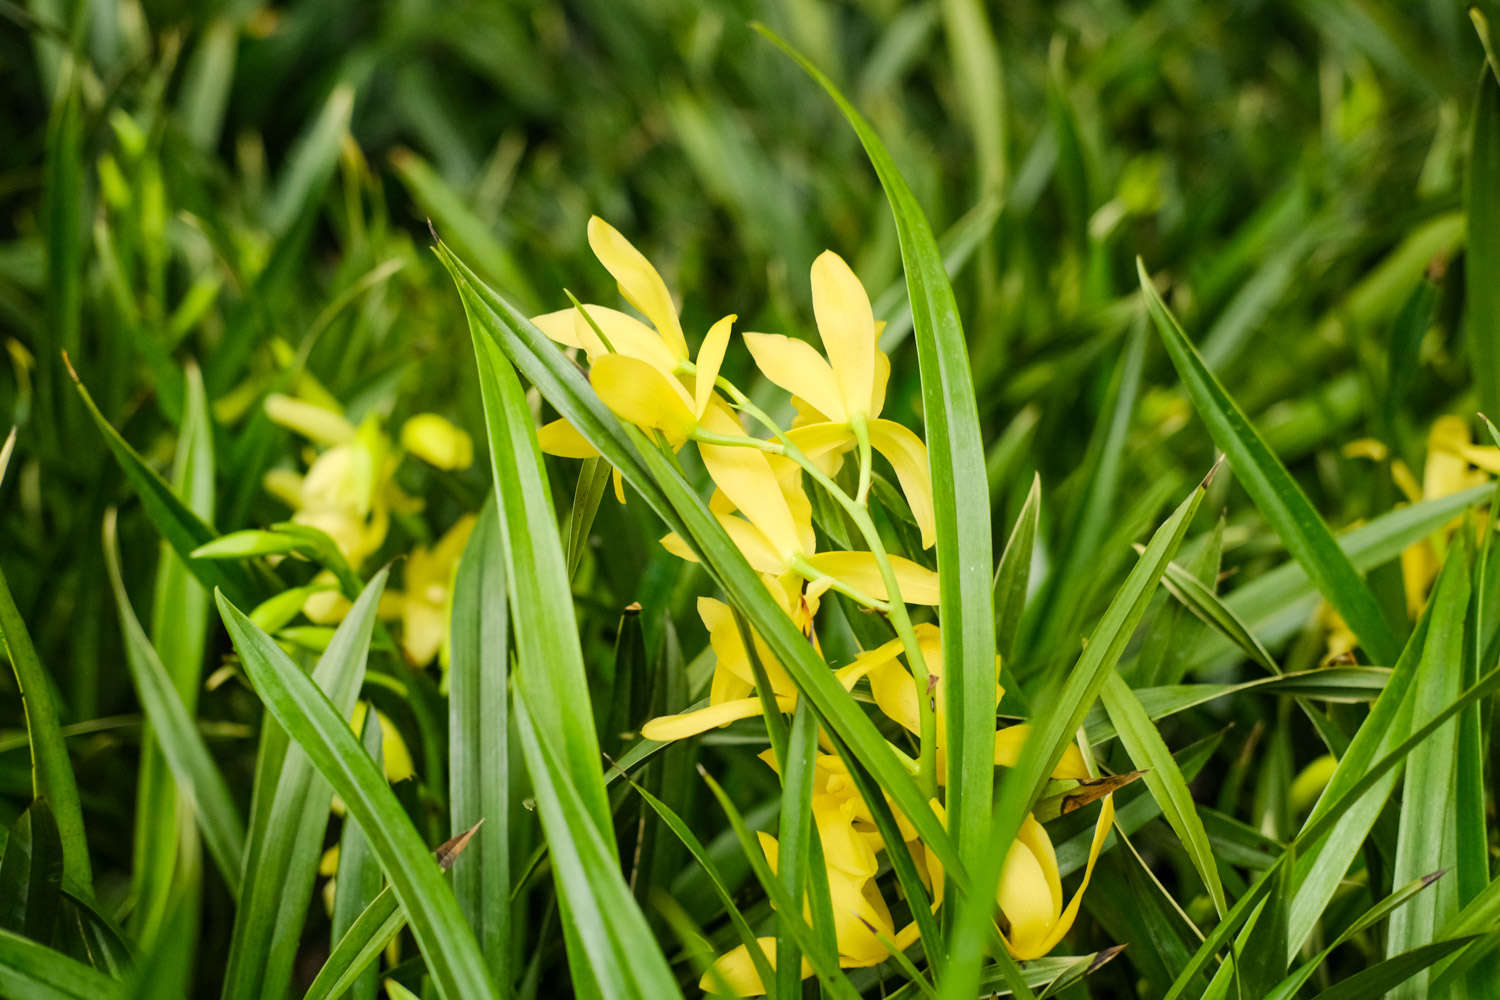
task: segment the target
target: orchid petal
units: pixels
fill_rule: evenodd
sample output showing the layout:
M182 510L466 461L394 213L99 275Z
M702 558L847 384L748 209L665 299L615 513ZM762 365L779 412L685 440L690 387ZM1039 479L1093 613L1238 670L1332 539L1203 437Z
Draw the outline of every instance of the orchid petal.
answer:
M536 433L540 449L544 454L573 459L586 459L600 456L598 450L574 427L565 419L560 418L542 426Z
M879 600L889 600L884 580L873 553L861 551L847 551L818 553L807 557L808 562L820 572ZM935 606L940 602L938 573L900 556L888 556L904 603Z
M779 334L745 333L744 340L757 366L768 379L822 413L827 420L847 421L848 410L843 403L839 381L829 364L811 344Z
M873 312L866 291L846 262L832 251L825 251L814 261L811 271L812 296L816 322L831 367L838 384L845 414L866 413L873 394L876 350Z
M661 429L670 437L686 438L697 425L692 400L679 383L641 359L618 354L607 354L595 361L590 370L590 381L602 401L619 417L640 427Z
M713 394L716 380L726 352L733 323L737 317L731 313L718 321L709 329L700 347L695 367L695 411L701 419Z
M708 706L693 712L658 717L647 722L641 729L641 737L658 742L671 742L700 734L710 729L726 725L737 720L755 716L761 713L761 700L757 697L749 697ZM795 709L796 698L777 698L776 702L780 712L789 713Z
M896 422L882 419L871 421L868 428L871 446L889 461L894 470L921 534L921 544L925 550L935 543L935 519L932 487L927 449L922 440L911 430Z
M615 279L622 295L652 322L670 350L681 360L687 360L688 353L675 306L663 279L642 253L617 230L595 215L589 221L587 229L589 244L595 255Z

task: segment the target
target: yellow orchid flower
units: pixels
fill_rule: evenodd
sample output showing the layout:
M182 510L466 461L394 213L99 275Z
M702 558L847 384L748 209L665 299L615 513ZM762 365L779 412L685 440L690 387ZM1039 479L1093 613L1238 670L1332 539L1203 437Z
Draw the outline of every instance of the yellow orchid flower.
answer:
M1042 824L1029 813L1008 850L995 900L1003 917L1002 936L1013 957L1022 961L1043 957L1059 943L1073 925L1097 860L1114 820L1113 794L1103 796L1083 875L1072 899L1064 906L1060 872L1052 843ZM944 896L944 878L942 865L932 850L920 844L925 860L925 876L934 896L934 907L941 904ZM940 819L945 818L940 804L932 803Z
M661 429L674 447L680 446L709 406L717 376L725 354L735 316L725 316L711 326L700 346L696 364L692 363L675 305L663 279L649 261L616 229L596 216L588 222L588 239L597 259L613 276L624 299L649 319L651 326L621 311L589 303L534 317L532 321L547 337L563 346L583 350L590 364L590 380L602 401L623 419L642 427ZM595 458L599 453L566 420L558 419L539 428L540 447L546 453L569 458ZM616 493L622 493L617 472Z
M810 501L801 486L801 469L784 456L770 455L758 448L700 442L699 454L718 490L709 507L755 571L777 579L793 574L809 581L808 593L816 598L831 587L876 603L890 600L875 554L865 551L817 553ZM899 555L889 557L904 603L936 605L940 599L937 573ZM737 417L717 400L704 413L701 428L720 439L747 437ZM691 562L698 558L681 538L671 533L660 541L671 553Z
M811 280L815 320L826 354L826 358L808 343L779 334L747 333L744 338L755 362L767 378L796 397L802 416L788 435L810 457L826 461L825 471L835 472L849 449L862 448L860 500L868 490L868 450L873 447L892 465L920 530L924 549L935 542L935 522L927 449L919 436L901 424L881 417L891 361L877 346L878 329L866 290L846 262L832 251L824 251L811 266Z

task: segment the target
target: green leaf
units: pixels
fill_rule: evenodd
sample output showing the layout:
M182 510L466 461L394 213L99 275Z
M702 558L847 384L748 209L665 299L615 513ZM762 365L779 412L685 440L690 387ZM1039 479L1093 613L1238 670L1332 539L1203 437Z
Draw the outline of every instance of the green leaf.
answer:
M152 940L174 897L174 883L178 868L178 789L173 781L169 763L157 747L149 723L144 727L136 809L135 854L132 874L136 904L130 920L138 940ZM196 713L207 636L209 595L167 543L160 543L151 617L150 646L159 658L189 719ZM188 362L184 372L183 418L172 470L171 488L194 513L210 523L213 514L215 465L213 447L213 425L198 365ZM180 906L197 905L197 893L176 893ZM236 886L241 857L235 855L232 886ZM197 923L197 916L176 918ZM243 826L238 827L243 844Z
M1317 995L1316 1000L1362 1000L1389 995L1389 991L1400 985L1411 985L1414 978L1438 961L1474 941L1473 937L1432 942L1400 953L1360 971Z
M1469 348L1481 407L1492 415L1500 411L1500 82L1493 73L1481 71L1474 107L1465 190L1467 233L1465 272L1465 312Z
M1205 493L1208 480L1201 482L1157 531L1093 631L1079 659L1057 692L1045 692L1041 702L1067 707L1036 720L1017 764L1004 775L990 832L996 843L1009 844L1019 831L1025 817L1118 662L1143 615L1163 571L1175 553ZM947 1000L974 996L987 929L994 924L990 906L1000 879L1005 852L991 851L982 867L975 872L969 893L965 896L950 944L951 965L939 993Z
M1450 822L1433 823L1433 816L1456 817L1458 730L1457 722L1442 728L1412 752L1406 763L1396 853L1390 877L1398 885L1433 871L1454 869L1457 863L1456 842ZM1465 545L1453 545L1431 600L1433 609L1426 642L1413 684L1410 726L1423 724L1457 696L1464 686L1464 629L1470 594L1469 562ZM1459 911L1455 882L1451 879L1392 915L1386 937L1387 959L1433 941L1436 928ZM1394 995L1419 999L1426 995L1427 975L1419 970Z
M321 199L337 165L341 147L348 130L355 99L354 88L342 82L332 89L318 117L311 122L297 139L276 189L266 205L267 228L278 237L285 235L308 209Z
M384 892L394 907L394 896L382 886L383 879L368 838L356 820L346 816L340 838L330 930L330 956L319 976L320 980L348 934ZM360 742L376 768L383 768L383 736L379 713L366 710ZM373 1000L378 986L376 969L372 963L362 970L354 969L348 987L347 1000ZM383 945L387 939L374 943Z
M121 571L113 510L108 512L104 524L104 548L106 567L125 643L126 660L137 695L151 725L150 731L167 762L178 786L191 802L209 850L233 897L239 898L241 868L245 850L245 825L231 795L173 681L140 624L129 601Z
M61 728L50 679L40 661L2 571L0 571L0 648L11 663L24 710L30 747L33 795L48 800L62 840L65 875L89 892L92 882L90 861L76 782Z
M1440 873L1412 881L1377 903L1353 922L1313 958L1306 962L1268 993L1265 1000L1291 1000L1337 947L1348 941L1357 934L1375 925L1435 882L1440 877Z
M514 703L515 720L548 843L561 903L589 965L587 969L606 997L668 998L681 995L665 959L619 869L613 843L601 836L561 761L540 737L528 703L529 688L516 688Z
M914 321L936 522L945 700L947 707L947 751L946 814L959 857L973 869L993 853L989 832L993 781L995 623L990 585L993 564L990 513L984 453L966 343L953 291L928 220L877 134L824 74L792 47L760 24L754 27L790 56L827 92L858 136L882 184L895 221Z
M119 982L73 959L6 930L0 930L0 991L6 995L29 1000L113 1000L124 997L124 988Z
M996 629L996 649L1003 661L1008 661L1013 648L1017 630L1025 605L1040 511L1040 476L1035 476L1003 552L995 574L993 588Z
M514 640L518 665L517 687L524 690L546 741L554 741L600 838L613 849L614 835L601 774L601 759L566 567L556 519L529 408L514 369L497 347L480 332L479 317L466 299L484 406L507 587L514 614Z
M1264 901L1287 858L1307 857L1308 849L1339 827L1347 813L1403 763L1406 756L1451 718L1500 687L1500 669L1492 669L1424 725L1412 731L1381 756L1365 767L1369 754L1355 752L1360 737L1372 725L1367 721L1338 768L1343 771L1348 761L1359 761L1349 767L1349 779L1334 786L1340 777L1338 770L1307 822L1275 865L1263 872L1239 898L1184 967L1164 1000L1177 1000L1194 979ZM1363 843L1368 827L1364 825L1350 837L1356 848ZM1382 724L1373 738L1388 746L1384 738L1392 727ZM1407 647L1419 645L1426 628L1420 627ZM1393 714L1398 714L1402 694L1393 696ZM1222 997L1229 987L1227 976L1223 979L1223 988L1211 993ZM1392 681L1403 674L1399 667ZM1338 872L1348 867L1346 859ZM1297 931L1294 925L1291 932L1295 939Z
M1488 483L1452 495L1405 506L1382 515L1340 537L1339 545L1358 571L1365 572L1393 560L1410 544L1425 538L1470 507L1493 498L1496 484ZM1302 566L1293 560L1236 589L1223 600L1227 609L1240 618L1255 635L1268 643L1284 640L1303 626L1311 609L1307 602L1317 594ZM1227 644L1219 636L1211 636L1189 658L1190 669L1200 669L1212 662Z
M112 426L95 404L90 394L74 374L75 386L111 452L135 491L152 523L200 582L208 589L221 589L237 603L254 604L267 594L245 567L236 563L220 563L193 557L193 551L218 537L212 528L193 512Z
M330 997L344 997L352 990L357 998L361 983L367 977L374 991L374 964L389 943L406 924L407 919L391 886L387 885L374 896L339 938L317 976L304 995L302 1000L325 1000ZM474 827L440 845L434 853L440 868L445 872L450 871L477 831ZM368 752L373 741L378 746L378 725L373 730L367 726L365 744ZM379 767L381 763L380 756L372 751L371 760ZM368 713L366 721L377 719L375 713ZM364 978L366 970L372 975Z
M507 688L510 661L506 576L500 526L492 497L481 511L458 567L452 596L451 647L449 674L449 817L452 830L462 830L482 821L464 864L453 875L454 892L497 980L505 982L504 964L510 940L510 745Z
M1228 908L1216 861L1201 820L1196 811L1189 788L1164 741L1135 694L1119 674L1110 672L1101 691L1102 702L1134 766L1145 771L1144 781L1161 808L1163 815L1187 851L1190 859L1208 891L1217 912L1222 916Z
M364 829L412 929L438 990L450 1000L497 996L473 933L466 925L453 894L384 777L360 745L346 719L312 679L303 674L268 637L221 594L216 596L220 611L256 691L292 740L301 748ZM385 576L383 570L371 583L344 623L352 634L355 621L366 637ZM365 649L352 643L341 648L343 673L357 671Z
M224 999L231 1000L284 991L288 984L322 848L334 791L318 774L315 758L303 748L288 746L265 777L266 796L254 798L244 866L243 894L237 909L226 967ZM325 695L335 711L346 721L354 708L365 673L367 647L386 573L382 571L345 617L309 679L278 647L264 655ZM256 665L236 641L247 671Z
M1140 282L1149 311L1169 354L1214 442L1227 456L1234 472L1256 505L1327 600L1345 619L1375 663L1392 663L1400 649L1377 600L1299 486L1205 364L1159 296L1141 262L1137 261Z

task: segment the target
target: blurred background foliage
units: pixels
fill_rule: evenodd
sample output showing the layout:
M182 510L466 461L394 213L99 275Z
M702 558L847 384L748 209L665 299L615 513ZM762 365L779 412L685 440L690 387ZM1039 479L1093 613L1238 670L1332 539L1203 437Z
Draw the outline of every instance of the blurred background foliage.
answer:
M951 253L972 356L1001 542L1037 473L1045 490L1037 575L1011 668L1024 677L1071 653L1128 565L1130 546L1211 464L1212 447L1140 311L1133 258L1141 254L1212 367L1337 529L1388 509L1399 497L1385 466L1343 454L1347 441L1374 436L1418 470L1432 419L1478 408L1461 330L1464 154L1482 52L1462 4L1354 0L968 2L582 0L516 3L321 0L283 5L0 0L0 422L21 428L0 501L4 569L64 707L102 895L128 880L138 717L107 589L98 529L107 506L120 505L128 590L147 609L156 538L70 384L65 354L110 421L159 469L169 464L183 410L183 364L200 365L216 419L218 531L264 525L287 516L260 480L303 444L266 419L259 402L303 364L355 418L439 411L476 434L482 425L468 337L453 289L427 251L428 221L489 281L534 312L615 296L585 242L585 220L598 213L630 236L667 276L691 332L734 310L741 329L808 332L807 265L826 246L847 257L875 296L899 282L900 260L889 212L851 134L795 67L746 27L761 19L810 55L872 118ZM594 549L577 583L588 661L613 664L619 610L634 600L672 616L689 660L703 645L690 605L703 581L657 552L649 512L605 500ZM1264 751L1282 787L1319 747L1275 722L1274 701L1249 696L1167 726L1174 747L1238 722L1216 803L1274 838L1290 831L1287 803L1245 774L1247 755ZM382 558L429 542L484 499L484 463L457 476L405 464L401 484L427 506L398 517ZM1247 577L1286 557L1230 477L1220 478L1202 528L1224 511L1224 573ZM199 710L233 786L248 787L258 702L233 682L203 691ZM31 796L22 711L8 672L0 677L0 821L9 825ZM920 417L915 354L899 321L886 334L894 362L891 414L909 423ZM381 705L414 747L419 774L441 774L441 740L419 738L412 708L393 696ZM441 780L397 786L436 843L442 831ZM1411 345L1392 342L1397 312L1426 281L1436 308ZM1286 658L1287 668L1317 664L1325 641L1314 615ZM660 649L664 616L642 615L648 648ZM747 766L739 790L749 800L770 779ZM215 632L204 674L212 675L230 649ZM1399 572L1375 576L1391 603L1401 601ZM573 469L558 466L554 491L571 496ZM1127 934L1104 912L1101 945ZM440 682L434 670L411 683L432 698Z

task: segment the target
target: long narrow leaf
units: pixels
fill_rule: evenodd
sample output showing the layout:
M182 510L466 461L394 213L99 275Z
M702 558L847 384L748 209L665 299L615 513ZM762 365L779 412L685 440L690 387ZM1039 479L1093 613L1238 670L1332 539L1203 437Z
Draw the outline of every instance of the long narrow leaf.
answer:
M954 295L930 223L878 135L827 76L784 40L758 24L757 29L801 66L829 95L858 136L881 182L895 220L914 323L919 361L936 524L947 731L946 813L959 856L973 868L993 850L988 836L993 784L993 680L991 666L995 643L994 610L990 588L993 563L990 512L984 453L966 342Z
M233 896L238 897L245 844L245 825L226 784L171 679L131 607L121 572L113 511L106 516L104 531L105 564L125 641L126 660L139 698L151 726L150 732L172 770L177 785L192 801L207 846Z
M271 712L331 786L364 829L405 913L438 989L449 1000L495 997L496 993L479 948L435 862L383 776L360 745L347 721L315 684L283 654L273 641L221 594L216 596L220 612L256 690ZM373 580L362 599L373 608L384 580L383 572Z
M1391 664L1400 650L1379 603L1302 490L1210 370L1156 292L1142 263L1138 262L1139 279L1151 315L1171 359L1217 446L1225 453L1240 482L1326 599L1341 613L1375 663Z

